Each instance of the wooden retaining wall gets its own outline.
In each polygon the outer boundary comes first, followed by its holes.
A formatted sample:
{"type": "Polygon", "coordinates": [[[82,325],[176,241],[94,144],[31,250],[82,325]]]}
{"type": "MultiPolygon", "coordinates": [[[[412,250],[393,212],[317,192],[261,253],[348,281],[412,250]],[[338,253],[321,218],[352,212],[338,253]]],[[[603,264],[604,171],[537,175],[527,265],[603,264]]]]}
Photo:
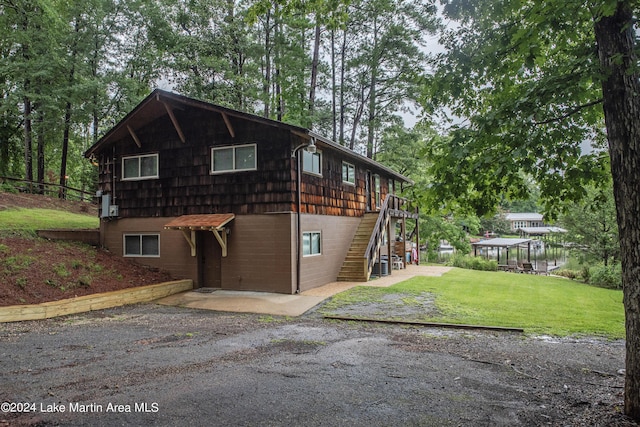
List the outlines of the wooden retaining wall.
{"type": "Polygon", "coordinates": [[[100,242],[100,229],[43,229],[41,230],[36,230],[36,234],[40,237],[52,240],[74,241],[88,244],[94,246],[98,246],[100,242]]]}
{"type": "Polygon", "coordinates": [[[193,281],[189,279],[168,282],[89,295],[34,305],[17,305],[0,307],[0,323],[33,320],[38,320],[79,313],[115,307],[125,305],[152,301],[173,294],[193,289],[193,281]]]}

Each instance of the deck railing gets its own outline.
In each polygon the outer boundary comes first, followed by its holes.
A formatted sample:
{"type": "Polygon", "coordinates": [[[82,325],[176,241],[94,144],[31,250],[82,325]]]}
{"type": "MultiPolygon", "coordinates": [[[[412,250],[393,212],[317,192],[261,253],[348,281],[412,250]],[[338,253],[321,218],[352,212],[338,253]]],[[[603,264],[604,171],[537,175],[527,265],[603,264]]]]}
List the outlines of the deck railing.
{"type": "Polygon", "coordinates": [[[16,178],[0,176],[0,184],[7,186],[16,191],[27,193],[48,195],[64,199],[90,202],[93,203],[97,203],[97,199],[94,193],[88,192],[80,189],[49,183],[42,183],[16,178]]]}
{"type": "MultiPolygon", "coordinates": [[[[413,212],[405,210],[405,207],[408,203],[407,199],[402,198],[398,196],[389,194],[385,199],[380,209],[379,214],[366,250],[364,256],[367,269],[367,278],[369,278],[379,257],[380,248],[382,244],[385,231],[390,221],[391,217],[403,217],[407,218],[418,219],[418,215],[417,208],[413,209],[413,212]]],[[[382,263],[380,263],[380,268],[382,268],[382,263]]]]}

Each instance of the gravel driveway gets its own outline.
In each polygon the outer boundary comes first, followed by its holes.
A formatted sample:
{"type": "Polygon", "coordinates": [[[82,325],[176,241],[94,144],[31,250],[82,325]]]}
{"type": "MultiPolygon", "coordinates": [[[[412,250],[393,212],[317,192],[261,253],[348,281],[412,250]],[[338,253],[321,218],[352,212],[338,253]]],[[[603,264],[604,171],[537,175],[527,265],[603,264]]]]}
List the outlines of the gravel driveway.
{"type": "Polygon", "coordinates": [[[623,388],[624,342],[587,339],[554,340],[501,332],[475,332],[323,320],[316,310],[296,319],[248,314],[235,314],[144,304],[49,320],[0,325],[0,402],[5,402],[0,417],[0,426],[112,426],[116,425],[275,426],[565,426],[633,425],[620,414],[623,388]]]}

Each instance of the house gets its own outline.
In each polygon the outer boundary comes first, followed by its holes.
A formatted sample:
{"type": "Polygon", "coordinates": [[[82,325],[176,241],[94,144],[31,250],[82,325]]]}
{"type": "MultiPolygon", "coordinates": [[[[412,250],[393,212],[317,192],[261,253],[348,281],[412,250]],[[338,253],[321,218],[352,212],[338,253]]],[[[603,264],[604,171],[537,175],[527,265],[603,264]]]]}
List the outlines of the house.
{"type": "Polygon", "coordinates": [[[506,220],[510,222],[510,227],[511,231],[517,231],[523,228],[529,228],[542,227],[544,226],[543,215],[536,213],[507,213],[505,216],[506,220]]]}
{"type": "Polygon", "coordinates": [[[368,280],[377,264],[380,270],[391,255],[395,261],[396,241],[410,235],[418,239],[418,230],[407,231],[407,218],[417,219],[417,210],[409,209],[407,201],[397,196],[402,188],[412,182],[407,177],[306,129],[160,90],[155,90],[84,153],[99,168],[100,244],[116,254],[150,266],[166,269],[178,278],[192,278],[196,287],[264,291],[293,294],[339,280],[368,280]]]}

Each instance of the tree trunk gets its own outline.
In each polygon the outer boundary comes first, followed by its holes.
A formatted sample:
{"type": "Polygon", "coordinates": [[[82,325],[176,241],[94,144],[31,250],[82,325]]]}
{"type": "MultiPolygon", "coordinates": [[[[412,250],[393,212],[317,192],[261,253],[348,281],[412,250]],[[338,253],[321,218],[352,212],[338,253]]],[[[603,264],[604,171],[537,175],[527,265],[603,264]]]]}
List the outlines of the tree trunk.
{"type": "Polygon", "coordinates": [[[603,93],[603,106],[608,139],[618,223],[621,252],[622,276],[626,322],[626,365],[625,388],[625,413],[636,421],[640,419],[640,213],[640,86],[636,69],[637,59],[634,53],[634,39],[633,10],[628,2],[618,2],[615,13],[611,16],[606,16],[595,22],[595,31],[600,61],[605,77],[602,83],[603,93]]]}
{"type": "Polygon", "coordinates": [[[67,178],[66,174],[69,140],[71,121],[71,109],[72,107],[71,102],[67,101],[65,109],[65,114],[63,136],[62,153],[60,171],[59,183],[60,187],[59,196],[60,199],[66,199],[66,190],[67,178]]]}
{"type": "Polygon", "coordinates": [[[263,94],[264,106],[263,116],[268,119],[270,115],[270,108],[271,98],[270,94],[271,78],[271,19],[270,21],[271,14],[271,10],[269,9],[266,14],[265,19],[265,36],[264,47],[265,51],[264,66],[263,94]]]}
{"type": "Polygon", "coordinates": [[[336,81],[336,63],[335,40],[335,29],[331,29],[331,81],[332,103],[332,141],[337,141],[337,115],[336,96],[337,92],[336,81]]]}
{"type": "MultiPolygon", "coordinates": [[[[369,100],[367,126],[368,133],[367,140],[367,150],[366,155],[370,158],[374,158],[374,142],[376,125],[377,91],[377,80],[379,55],[378,34],[374,29],[374,36],[372,51],[371,70],[369,89],[369,100]]],[[[374,28],[377,29],[377,18],[374,18],[374,28]]]]}
{"type": "Polygon", "coordinates": [[[320,19],[316,14],[315,36],[311,70],[309,98],[308,117],[307,128],[312,130],[313,122],[313,116],[314,112],[316,91],[318,70],[321,32],[320,19]]]}
{"type": "Polygon", "coordinates": [[[45,135],[44,122],[44,111],[37,111],[39,107],[36,107],[37,115],[37,171],[38,191],[39,195],[44,193],[45,169],[45,154],[44,156],[45,148],[45,140],[44,133],[45,135]]]}
{"type": "MultiPolygon", "coordinates": [[[[340,112],[339,137],[339,141],[341,145],[346,145],[345,140],[345,114],[346,109],[345,100],[345,89],[346,57],[347,36],[347,32],[346,27],[343,31],[343,37],[341,50],[340,57],[341,55],[340,74],[340,112]]],[[[353,141],[350,146],[353,151],[353,141]]]]}
{"type": "MultiPolygon", "coordinates": [[[[32,130],[31,107],[31,99],[26,95],[23,99],[24,109],[24,150],[25,172],[25,179],[31,183],[33,180],[32,149],[32,130]]],[[[28,87],[29,83],[27,81],[24,86],[28,87]]]]}

